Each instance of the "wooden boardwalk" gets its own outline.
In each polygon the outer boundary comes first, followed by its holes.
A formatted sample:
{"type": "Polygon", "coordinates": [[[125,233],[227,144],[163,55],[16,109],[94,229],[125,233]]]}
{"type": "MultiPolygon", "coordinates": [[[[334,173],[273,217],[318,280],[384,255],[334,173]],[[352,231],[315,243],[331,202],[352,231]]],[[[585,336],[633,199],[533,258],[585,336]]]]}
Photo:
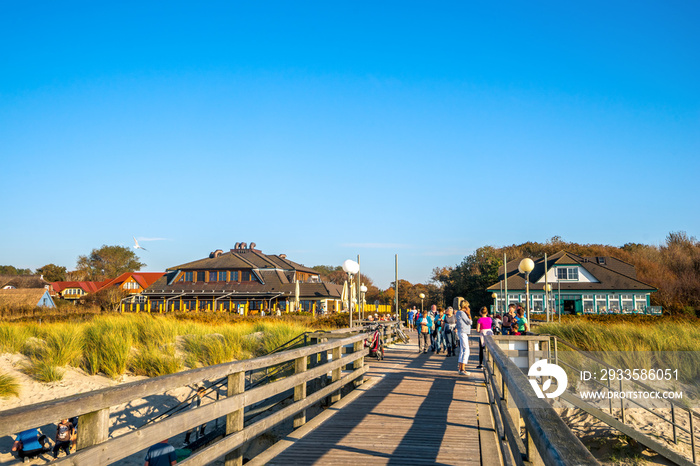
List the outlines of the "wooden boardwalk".
{"type": "Polygon", "coordinates": [[[502,463],[482,371],[475,368],[478,363],[478,349],[476,339],[472,338],[468,375],[457,375],[457,357],[448,357],[431,353],[420,354],[415,343],[416,333],[411,332],[411,343],[397,345],[387,349],[384,362],[371,361],[368,376],[380,378],[379,382],[345,407],[272,459],[266,459],[265,463],[271,465],[358,465],[373,464],[405,465],[422,464],[463,465],[498,465],[502,463]]]}

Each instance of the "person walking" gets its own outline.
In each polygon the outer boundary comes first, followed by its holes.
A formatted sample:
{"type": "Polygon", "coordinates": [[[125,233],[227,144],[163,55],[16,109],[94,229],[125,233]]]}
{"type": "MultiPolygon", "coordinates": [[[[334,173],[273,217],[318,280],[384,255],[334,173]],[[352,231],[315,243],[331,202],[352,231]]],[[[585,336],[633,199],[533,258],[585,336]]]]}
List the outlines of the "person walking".
{"type": "Polygon", "coordinates": [[[53,458],[57,458],[59,450],[62,449],[66,455],[70,455],[71,441],[72,443],[75,432],[73,424],[67,419],[63,419],[57,424],[57,428],[54,447],[53,450],[53,458]]]}
{"type": "Polygon", "coordinates": [[[428,312],[428,314],[432,319],[433,324],[430,328],[430,334],[429,332],[430,342],[430,348],[432,352],[435,352],[435,321],[438,315],[437,306],[433,304],[428,312]]]}
{"type": "Polygon", "coordinates": [[[454,356],[455,352],[455,343],[456,321],[456,317],[453,309],[450,305],[447,309],[443,324],[444,328],[444,336],[447,355],[449,357],[454,356]]]}
{"type": "Polygon", "coordinates": [[[414,307],[408,312],[408,320],[407,318],[408,329],[411,330],[414,328],[414,323],[417,312],[416,306],[412,306],[414,307]]]}
{"type": "Polygon", "coordinates": [[[434,320],[435,326],[435,339],[434,337],[435,344],[434,348],[436,353],[438,354],[445,349],[444,330],[443,332],[445,315],[443,309],[439,307],[437,316],[434,320]]]}
{"type": "Polygon", "coordinates": [[[485,345],[485,336],[489,335],[493,335],[492,327],[493,325],[493,319],[488,316],[488,310],[486,307],[482,307],[480,311],[481,317],[477,321],[477,325],[476,329],[480,336],[479,366],[478,364],[477,369],[483,368],[483,361],[485,345]]]}
{"type": "Polygon", "coordinates": [[[419,334],[418,342],[419,344],[419,352],[427,353],[429,344],[429,338],[432,326],[433,326],[433,321],[432,317],[429,312],[421,313],[417,319],[417,326],[419,334]]]}
{"type": "Polygon", "coordinates": [[[456,328],[459,340],[460,352],[458,362],[458,373],[462,375],[466,375],[466,367],[469,356],[469,344],[468,337],[471,330],[472,322],[470,315],[469,301],[464,300],[461,304],[456,316],[456,328]]]}

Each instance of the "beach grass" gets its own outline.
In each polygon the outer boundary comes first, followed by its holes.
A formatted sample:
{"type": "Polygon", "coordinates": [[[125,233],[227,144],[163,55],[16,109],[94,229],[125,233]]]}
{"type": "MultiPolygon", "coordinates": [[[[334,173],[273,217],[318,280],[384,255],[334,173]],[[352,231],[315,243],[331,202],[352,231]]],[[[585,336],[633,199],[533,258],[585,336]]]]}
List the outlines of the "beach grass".
{"type": "Polygon", "coordinates": [[[156,348],[152,347],[144,348],[130,359],[129,368],[135,375],[141,375],[150,377],[154,377],[179,372],[182,368],[182,360],[174,355],[174,346],[170,346],[163,348],[156,348]]]}
{"type": "MultiPolygon", "coordinates": [[[[666,369],[677,371],[678,381],[691,385],[693,390],[700,390],[697,382],[700,378],[700,325],[693,321],[673,320],[604,322],[578,321],[571,320],[564,323],[543,324],[533,328],[537,333],[555,335],[582,350],[595,353],[598,358],[617,368],[666,369]]],[[[583,361],[572,354],[566,354],[567,348],[563,345],[559,345],[560,355],[583,361]]]]}
{"type": "Polygon", "coordinates": [[[300,334],[312,329],[307,320],[299,322],[289,319],[268,319],[231,321],[223,318],[199,319],[184,319],[176,316],[144,314],[110,314],[96,317],[88,321],[45,323],[13,322],[0,323],[0,351],[10,353],[23,353],[30,359],[26,372],[37,380],[44,382],[61,380],[64,366],[80,367],[92,375],[101,373],[117,379],[127,372],[152,377],[180,371],[185,366],[191,368],[206,366],[264,355],[300,334]]]}
{"type": "Polygon", "coordinates": [[[25,368],[25,372],[38,381],[46,383],[59,381],[63,379],[64,373],[62,369],[48,361],[32,357],[29,364],[25,368]]]}
{"type": "Polygon", "coordinates": [[[108,318],[97,319],[87,324],[84,330],[85,348],[84,369],[91,374],[102,372],[111,378],[117,378],[126,372],[129,357],[137,328],[133,320],[108,318]]]}
{"type": "Polygon", "coordinates": [[[7,374],[0,373],[0,398],[6,398],[12,396],[19,396],[20,388],[18,381],[13,377],[11,375],[7,374]]]}

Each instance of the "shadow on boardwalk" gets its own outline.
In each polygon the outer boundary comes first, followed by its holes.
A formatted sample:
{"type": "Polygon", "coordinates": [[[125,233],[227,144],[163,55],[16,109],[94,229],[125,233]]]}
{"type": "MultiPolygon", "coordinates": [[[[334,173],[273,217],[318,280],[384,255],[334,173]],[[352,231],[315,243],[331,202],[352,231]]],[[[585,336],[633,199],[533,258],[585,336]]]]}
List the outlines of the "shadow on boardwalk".
{"type": "MultiPolygon", "coordinates": [[[[419,354],[416,346],[408,344],[387,349],[385,361],[372,363],[367,376],[383,378],[378,384],[268,463],[281,465],[298,464],[387,464],[392,465],[423,464],[480,464],[477,388],[483,387],[483,373],[475,369],[476,361],[472,345],[469,376],[457,375],[457,358],[434,354],[419,354]]],[[[486,408],[482,413],[491,414],[486,408]]]]}

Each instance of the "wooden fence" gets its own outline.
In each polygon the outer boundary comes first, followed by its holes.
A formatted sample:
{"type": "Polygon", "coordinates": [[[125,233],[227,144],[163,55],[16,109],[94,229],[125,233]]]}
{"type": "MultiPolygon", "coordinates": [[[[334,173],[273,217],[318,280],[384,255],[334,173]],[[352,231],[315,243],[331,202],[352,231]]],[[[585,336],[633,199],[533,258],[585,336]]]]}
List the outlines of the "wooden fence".
{"type": "Polygon", "coordinates": [[[205,465],[225,455],[227,465],[241,465],[243,445],[287,419],[292,417],[295,429],[306,422],[305,409],[324,399],[334,402],[340,400],[340,388],[349,383],[360,384],[366,369],[362,360],[369,351],[363,347],[366,334],[329,332],[316,335],[314,340],[317,344],[253,359],[222,364],[130,383],[86,393],[0,412],[0,436],[9,435],[28,429],[53,423],[60,419],[80,416],[77,452],[53,463],[79,465],[110,464],[143,450],[161,441],[222,417],[226,416],[226,433],[223,438],[198,451],[180,463],[184,465],[205,465]],[[227,377],[227,397],[148,425],[115,438],[109,438],[109,408],[142,398],[208,380],[217,380],[227,377]],[[278,411],[244,427],[244,412],[246,408],[290,389],[294,389],[294,402],[278,411]],[[245,372],[263,370],[294,362],[294,373],[278,380],[245,390],[245,372]],[[307,397],[307,384],[319,389],[307,397]]]}
{"type": "Polygon", "coordinates": [[[599,463],[568,427],[550,404],[536,396],[526,376],[510,358],[526,358],[528,368],[537,360],[549,357],[549,338],[545,336],[486,336],[485,340],[486,352],[484,365],[487,378],[487,386],[498,433],[505,466],[514,464],[519,466],[534,465],[598,465],[599,463]],[[499,344],[507,344],[511,341],[526,345],[523,349],[502,349],[499,344]],[[521,419],[525,426],[525,438],[521,438],[521,419]]]}

